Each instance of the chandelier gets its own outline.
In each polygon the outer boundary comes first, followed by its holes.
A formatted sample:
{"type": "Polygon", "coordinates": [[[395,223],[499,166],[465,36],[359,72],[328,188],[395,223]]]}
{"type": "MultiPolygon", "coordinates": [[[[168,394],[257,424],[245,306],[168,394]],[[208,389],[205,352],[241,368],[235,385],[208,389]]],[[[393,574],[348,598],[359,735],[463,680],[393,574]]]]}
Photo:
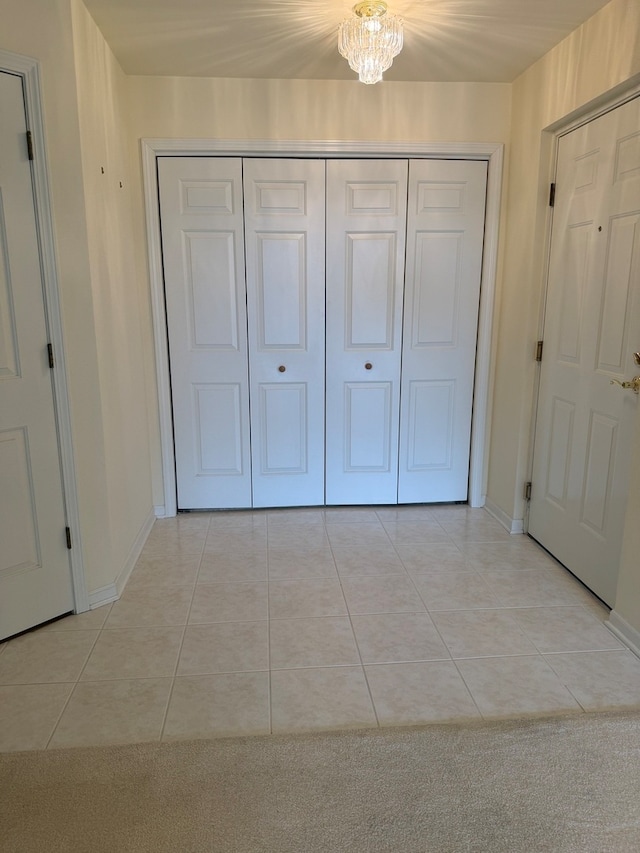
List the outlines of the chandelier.
{"type": "Polygon", "coordinates": [[[403,42],[403,21],[398,17],[387,13],[387,3],[364,0],[353,7],[353,16],[343,21],[339,27],[338,40],[338,48],[341,55],[347,59],[351,68],[358,73],[360,82],[372,84],[381,81],[383,72],[388,69],[402,48],[403,42]]]}

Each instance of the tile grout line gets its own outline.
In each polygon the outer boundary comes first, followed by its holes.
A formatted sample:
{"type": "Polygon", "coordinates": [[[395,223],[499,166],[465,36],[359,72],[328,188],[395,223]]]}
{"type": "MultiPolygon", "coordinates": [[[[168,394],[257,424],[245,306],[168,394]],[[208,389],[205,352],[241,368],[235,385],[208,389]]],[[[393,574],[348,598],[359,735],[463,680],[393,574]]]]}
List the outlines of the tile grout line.
{"type": "Polygon", "coordinates": [[[158,738],[158,742],[163,742],[168,714],[176,683],[176,679],[187,629],[189,625],[189,621],[198,584],[198,580],[204,554],[206,542],[210,528],[210,519],[207,528],[207,534],[204,540],[194,584],[188,609],[186,615],[177,655],[170,687],[168,694],[158,738]]]}
{"type": "Polygon", "coordinates": [[[374,716],[377,728],[381,728],[378,713],[364,663],[362,657],[362,653],[357,638],[353,623],[351,611],[345,594],[341,576],[336,562],[332,544],[327,531],[325,532],[329,541],[329,547],[331,551],[335,566],[339,584],[347,612],[354,641],[360,662],[361,671],[362,671],[374,716]]]}
{"type": "Polygon", "coordinates": [[[97,632],[96,636],[83,665],[80,670],[76,679],[73,687],[57,719],[44,748],[46,750],[48,750],[63,716],[80,683],[81,676],[85,670],[89,660],[101,635],[104,630],[104,625],[109,614],[108,613],[102,626],[97,632]]]}

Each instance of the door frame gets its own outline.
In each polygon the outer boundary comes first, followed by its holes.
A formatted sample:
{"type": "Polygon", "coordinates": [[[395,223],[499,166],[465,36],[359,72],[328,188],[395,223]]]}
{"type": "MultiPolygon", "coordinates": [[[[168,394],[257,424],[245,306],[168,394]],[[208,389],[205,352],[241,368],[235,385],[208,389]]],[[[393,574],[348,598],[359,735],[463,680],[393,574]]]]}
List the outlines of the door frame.
{"type": "Polygon", "coordinates": [[[355,141],[337,142],[331,141],[240,140],[148,138],[141,140],[141,149],[155,354],[164,494],[164,506],[155,508],[157,516],[174,517],[177,512],[176,484],[169,370],[168,339],[162,267],[157,169],[157,158],[162,156],[303,157],[377,159],[390,158],[469,159],[486,161],[488,165],[486,208],[475,374],[469,474],[469,504],[475,508],[485,505],[491,410],[489,404],[492,385],[492,333],[498,257],[498,241],[504,150],[503,143],[406,143],[355,141]]]}
{"type": "Polygon", "coordinates": [[[53,397],[56,422],[65,515],[74,546],[69,552],[74,611],[78,613],[89,610],[90,604],[85,575],[77,494],[71,423],[71,416],[60,301],[59,280],[55,247],[47,154],[44,129],[39,62],[35,59],[0,49],[0,71],[20,77],[22,81],[27,127],[31,132],[36,155],[31,163],[34,203],[42,276],[43,300],[48,334],[56,356],[56,365],[52,373],[53,397]]]}

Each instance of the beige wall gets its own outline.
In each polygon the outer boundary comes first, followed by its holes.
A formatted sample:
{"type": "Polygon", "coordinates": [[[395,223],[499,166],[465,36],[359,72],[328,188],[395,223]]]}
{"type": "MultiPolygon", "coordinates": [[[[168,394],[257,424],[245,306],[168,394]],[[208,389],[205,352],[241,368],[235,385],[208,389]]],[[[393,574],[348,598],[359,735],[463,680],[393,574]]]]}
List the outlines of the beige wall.
{"type": "Polygon", "coordinates": [[[386,83],[368,88],[354,81],[265,80],[147,77],[129,77],[128,82],[133,133],[138,137],[209,138],[221,139],[439,141],[507,141],[509,133],[510,86],[506,84],[422,83],[386,83]]]}
{"type": "Polygon", "coordinates": [[[143,244],[132,241],[131,182],[133,143],[127,124],[126,97],[126,78],[100,32],[80,0],[72,0],[72,13],[84,188],[93,302],[93,317],[100,391],[100,411],[104,442],[104,484],[107,500],[107,512],[102,520],[108,532],[111,564],[117,569],[126,565],[130,548],[150,515],[152,503],[141,308],[146,313],[148,288],[146,278],[140,274],[143,244]]]}
{"type": "MultiPolygon", "coordinates": [[[[544,134],[545,129],[606,99],[609,92],[631,84],[640,72],[640,4],[635,0],[614,0],[517,79],[513,85],[511,152],[505,228],[504,263],[501,292],[488,497],[510,517],[522,518],[525,509],[521,491],[528,475],[528,460],[531,440],[530,427],[536,369],[532,354],[538,335],[544,276],[544,249],[548,212],[547,199],[551,170],[551,134],[544,134]]],[[[638,476],[629,506],[617,608],[640,631],[640,565],[636,521],[640,506],[638,476]],[[629,595],[629,588],[636,588],[635,597],[629,595]]],[[[640,455],[640,443],[636,443],[635,456],[640,455]]]]}

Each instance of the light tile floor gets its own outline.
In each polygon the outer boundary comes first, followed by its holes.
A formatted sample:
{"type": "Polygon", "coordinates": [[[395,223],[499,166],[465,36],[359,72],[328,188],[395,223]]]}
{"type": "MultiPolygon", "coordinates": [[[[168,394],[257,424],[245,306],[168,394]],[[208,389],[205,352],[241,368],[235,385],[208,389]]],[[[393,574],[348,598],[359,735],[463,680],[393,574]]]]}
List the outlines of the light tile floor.
{"type": "Polygon", "coordinates": [[[527,536],[510,536],[484,511],[461,506],[321,509],[187,514],[156,522],[120,602],[84,614],[65,618],[0,646],[0,750],[20,750],[336,728],[368,727],[640,707],[640,661],[602,625],[609,611],[527,536]]]}

